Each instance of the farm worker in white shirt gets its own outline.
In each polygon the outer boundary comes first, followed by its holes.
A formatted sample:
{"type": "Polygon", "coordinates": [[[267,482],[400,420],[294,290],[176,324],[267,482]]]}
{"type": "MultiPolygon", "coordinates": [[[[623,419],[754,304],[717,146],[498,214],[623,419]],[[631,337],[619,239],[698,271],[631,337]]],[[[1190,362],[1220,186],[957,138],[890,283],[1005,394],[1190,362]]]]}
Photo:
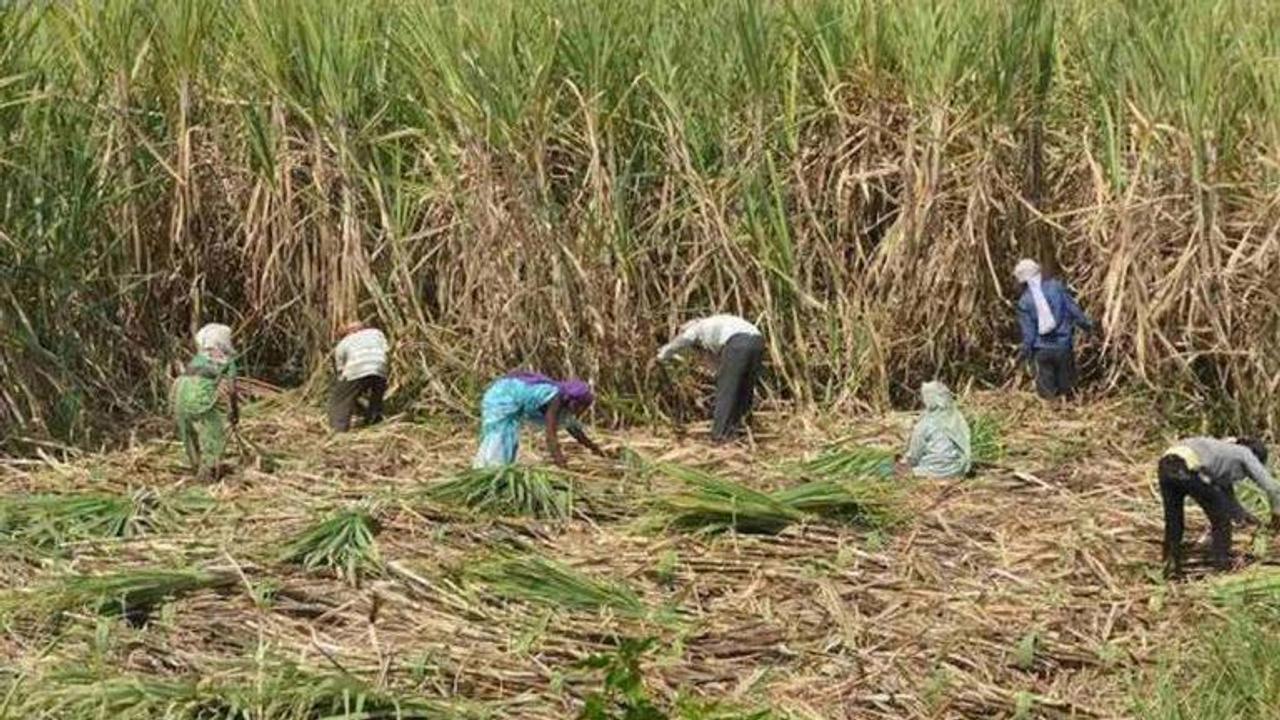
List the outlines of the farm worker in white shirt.
{"type": "Polygon", "coordinates": [[[329,403],[329,423],[334,432],[347,432],[359,400],[365,399],[363,414],[366,426],[381,421],[383,400],[387,385],[387,361],[388,343],[382,332],[357,321],[345,325],[341,331],[342,338],[334,350],[335,369],[339,374],[332,387],[329,403]]]}
{"type": "Polygon", "coordinates": [[[750,322],[736,315],[718,314],[688,322],[682,326],[677,336],[659,350],[658,361],[665,362],[687,347],[694,347],[706,353],[718,355],[715,401],[712,428],[712,440],[718,444],[732,440],[752,407],[754,391],[762,366],[764,350],[764,341],[760,330],[750,322]]]}

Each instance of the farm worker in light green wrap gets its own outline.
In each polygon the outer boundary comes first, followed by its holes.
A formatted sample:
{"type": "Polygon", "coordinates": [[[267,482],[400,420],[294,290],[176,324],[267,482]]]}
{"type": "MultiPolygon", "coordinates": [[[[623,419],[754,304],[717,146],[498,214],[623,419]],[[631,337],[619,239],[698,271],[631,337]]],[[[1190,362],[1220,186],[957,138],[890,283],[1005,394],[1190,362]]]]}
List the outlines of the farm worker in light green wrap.
{"type": "Polygon", "coordinates": [[[231,339],[231,330],[228,326],[214,323],[205,325],[196,335],[197,353],[184,368],[173,389],[173,406],[179,434],[189,461],[201,480],[216,479],[222,472],[222,458],[226,445],[226,424],[228,417],[233,425],[238,423],[238,402],[236,386],[237,371],[231,339]],[[219,396],[226,394],[229,413],[223,413],[219,396]]]}
{"type": "Polygon", "coordinates": [[[921,396],[927,412],[918,420],[912,433],[904,460],[910,467],[912,474],[919,477],[942,478],[962,477],[969,472],[972,464],[970,429],[966,419],[956,406],[952,393],[947,386],[940,382],[926,382],[921,387],[921,396]]]}

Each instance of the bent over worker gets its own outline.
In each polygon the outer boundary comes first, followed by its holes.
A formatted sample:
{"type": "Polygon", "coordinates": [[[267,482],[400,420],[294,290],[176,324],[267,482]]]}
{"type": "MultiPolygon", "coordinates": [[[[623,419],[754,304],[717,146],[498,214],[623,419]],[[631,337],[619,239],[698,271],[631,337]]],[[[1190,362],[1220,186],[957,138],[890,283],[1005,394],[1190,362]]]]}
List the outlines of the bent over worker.
{"type": "Polygon", "coordinates": [[[342,339],[334,349],[334,363],[339,376],[332,386],[329,402],[329,424],[334,432],[346,432],[350,427],[351,418],[362,398],[365,402],[363,417],[366,425],[377,423],[382,419],[383,400],[387,386],[387,361],[388,343],[382,332],[357,321],[345,325],[341,331],[342,339]]]}
{"type": "Polygon", "coordinates": [[[539,425],[544,427],[547,452],[554,464],[564,467],[567,462],[558,442],[558,430],[561,426],[578,442],[596,455],[604,456],[606,452],[585,433],[579,418],[594,402],[594,392],[587,382],[574,378],[560,380],[536,372],[517,370],[509,373],[490,384],[483,395],[481,406],[482,421],[480,446],[473,461],[473,468],[498,467],[515,463],[519,448],[521,424],[539,425]]]}
{"type": "Polygon", "coordinates": [[[688,322],[682,326],[677,336],[659,350],[657,358],[659,362],[665,362],[684,349],[692,346],[710,354],[718,354],[715,401],[712,428],[712,440],[717,443],[727,442],[735,436],[752,408],[755,387],[762,367],[764,348],[764,341],[760,330],[753,324],[738,316],[729,314],[718,314],[688,322]]]}
{"type": "Polygon", "coordinates": [[[1235,496],[1234,484],[1247,477],[1262,489],[1268,497],[1273,527],[1280,524],[1280,486],[1266,469],[1267,448],[1256,439],[1224,440],[1205,437],[1193,437],[1179,442],[1164,453],[1158,464],[1158,477],[1165,517],[1163,552],[1166,575],[1176,577],[1182,573],[1182,541],[1184,530],[1184,499],[1191,496],[1207,514],[1211,527],[1210,559],[1217,570],[1229,570],[1232,523],[1257,524],[1257,520],[1241,506],[1235,496]]]}
{"type": "Polygon", "coordinates": [[[189,462],[201,480],[217,479],[223,470],[222,459],[226,446],[226,423],[238,424],[239,413],[236,383],[237,370],[231,338],[231,328],[222,324],[211,323],[201,327],[196,336],[197,353],[183,368],[173,387],[172,402],[178,433],[189,462]],[[225,393],[228,412],[223,413],[221,398],[225,393]]]}

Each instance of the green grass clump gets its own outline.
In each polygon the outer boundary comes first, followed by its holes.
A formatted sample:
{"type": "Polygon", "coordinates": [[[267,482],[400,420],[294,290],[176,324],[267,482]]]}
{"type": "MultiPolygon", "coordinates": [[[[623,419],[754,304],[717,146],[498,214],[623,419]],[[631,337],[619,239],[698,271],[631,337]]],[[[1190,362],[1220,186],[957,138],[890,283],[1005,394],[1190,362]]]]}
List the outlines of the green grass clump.
{"type": "Polygon", "coordinates": [[[1144,720],[1238,720],[1280,717],[1280,615],[1274,605],[1265,608],[1239,603],[1225,619],[1213,621],[1196,636],[1185,653],[1168,656],[1151,678],[1140,682],[1133,692],[1133,715],[1144,720]]]}
{"type": "MultiPolygon", "coordinates": [[[[764,493],[706,472],[672,464],[654,465],[658,471],[683,483],[684,489],[657,500],[658,511],[671,525],[682,528],[715,531],[730,529],[750,533],[775,533],[794,523],[810,519],[829,518],[858,521],[873,527],[884,527],[896,521],[894,506],[897,490],[891,482],[874,476],[843,480],[818,480],[769,493],[764,493]]],[[[843,472],[852,472],[847,465],[843,472]]]]}
{"type": "Polygon", "coordinates": [[[593,578],[565,565],[537,556],[505,557],[484,563],[469,572],[472,577],[482,582],[494,593],[504,598],[581,611],[610,611],[633,617],[645,617],[649,609],[633,590],[620,583],[593,578]]]}
{"type": "Polygon", "coordinates": [[[234,574],[190,569],[130,569],[104,574],[71,576],[47,585],[27,590],[17,590],[0,597],[0,615],[22,614],[26,615],[51,616],[78,609],[84,609],[104,615],[123,615],[131,617],[147,614],[153,607],[191,592],[230,586],[237,582],[234,574]]]}
{"type": "Polygon", "coordinates": [[[516,515],[560,519],[569,517],[573,508],[573,495],[570,481],[561,473],[544,467],[516,465],[471,469],[428,489],[425,494],[430,499],[449,504],[467,507],[480,512],[497,515],[516,515]]]}
{"type": "Polygon", "coordinates": [[[807,477],[830,480],[841,480],[866,477],[888,477],[892,475],[893,469],[894,455],[892,451],[873,447],[857,446],[848,448],[837,446],[826,449],[815,457],[799,464],[798,469],[801,474],[807,477]]]}
{"type": "Polygon", "coordinates": [[[127,494],[95,493],[12,495],[0,499],[0,537],[46,550],[58,549],[69,543],[96,539],[137,537],[170,525],[176,520],[209,504],[207,496],[190,493],[163,496],[147,488],[127,494]]]}
{"type": "Polygon", "coordinates": [[[819,480],[784,489],[771,494],[774,499],[801,512],[819,516],[857,522],[871,527],[882,528],[896,524],[901,519],[896,509],[901,487],[889,480],[872,477],[863,479],[841,481],[819,480]]]}
{"type": "Polygon", "coordinates": [[[239,663],[202,676],[173,678],[131,674],[98,674],[81,670],[53,673],[17,690],[13,707],[23,717],[53,717],[74,720],[109,718],[116,720],[240,720],[250,718],[262,720],[437,720],[466,717],[464,713],[447,705],[410,696],[399,696],[376,688],[352,675],[308,669],[291,662],[239,663]]]}
{"type": "Polygon", "coordinates": [[[1280,611],[1280,568],[1261,566],[1257,566],[1241,572],[1234,573],[1215,578],[1207,586],[1208,595],[1217,604],[1232,608],[1246,606],[1257,607],[1264,606],[1280,611]]]}
{"type": "Polygon", "coordinates": [[[215,696],[202,688],[198,679],[174,679],[148,675],[121,675],[101,677],[79,669],[52,673],[18,694],[14,709],[29,717],[90,718],[112,718],[116,720],[141,720],[154,717],[175,718],[195,718],[205,708],[218,712],[215,696]]]}
{"type": "Polygon", "coordinates": [[[684,489],[661,498],[657,502],[659,513],[668,520],[669,524],[684,529],[698,529],[712,531],[731,529],[751,533],[776,533],[791,524],[804,519],[805,513],[764,493],[702,471],[674,464],[661,464],[654,467],[661,473],[684,484],[684,489]]]}
{"type": "Polygon", "coordinates": [[[371,513],[363,509],[351,508],[341,510],[312,526],[288,545],[282,556],[283,561],[300,565],[308,569],[324,568],[332,570],[340,577],[356,583],[360,577],[381,567],[381,558],[374,538],[380,527],[371,513]]]}
{"type": "Polygon", "coordinates": [[[1006,450],[1003,435],[1003,424],[999,417],[988,414],[973,415],[969,420],[971,439],[971,451],[972,459],[975,464],[992,464],[1001,462],[1004,458],[1006,450]]]}
{"type": "Polygon", "coordinates": [[[616,648],[590,656],[578,663],[578,667],[592,672],[600,678],[601,684],[598,690],[587,694],[578,720],[760,720],[770,720],[778,716],[768,710],[745,711],[696,697],[680,697],[671,705],[654,696],[646,676],[642,659],[654,650],[658,639],[650,638],[623,638],[616,648]]]}

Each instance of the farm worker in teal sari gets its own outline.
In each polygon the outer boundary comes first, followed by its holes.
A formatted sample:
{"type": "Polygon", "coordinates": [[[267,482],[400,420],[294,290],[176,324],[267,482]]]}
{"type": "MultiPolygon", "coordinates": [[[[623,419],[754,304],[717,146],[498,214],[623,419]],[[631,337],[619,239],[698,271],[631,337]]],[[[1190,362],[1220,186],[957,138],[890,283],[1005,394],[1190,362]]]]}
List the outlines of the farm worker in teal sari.
{"type": "Polygon", "coordinates": [[[485,392],[482,402],[482,422],[480,446],[473,462],[473,467],[492,467],[513,464],[518,456],[521,423],[526,422],[544,427],[548,454],[556,465],[564,466],[567,462],[558,444],[557,431],[562,425],[576,440],[595,454],[603,456],[605,452],[586,435],[577,417],[593,403],[594,395],[589,384],[579,379],[556,380],[542,374],[524,371],[514,371],[492,383],[485,392]]]}
{"type": "Polygon", "coordinates": [[[919,477],[942,478],[962,477],[968,473],[972,465],[970,428],[966,419],[956,406],[953,396],[949,388],[941,382],[926,382],[921,387],[921,395],[926,410],[913,430],[904,460],[910,467],[912,474],[919,477]]]}
{"type": "Polygon", "coordinates": [[[238,424],[239,415],[236,382],[237,370],[229,327],[221,324],[206,324],[196,335],[197,353],[184,367],[173,388],[173,408],[179,436],[189,461],[201,480],[216,479],[222,470],[222,459],[226,446],[226,423],[238,424]],[[224,394],[229,412],[224,413],[222,399],[224,394]]]}

